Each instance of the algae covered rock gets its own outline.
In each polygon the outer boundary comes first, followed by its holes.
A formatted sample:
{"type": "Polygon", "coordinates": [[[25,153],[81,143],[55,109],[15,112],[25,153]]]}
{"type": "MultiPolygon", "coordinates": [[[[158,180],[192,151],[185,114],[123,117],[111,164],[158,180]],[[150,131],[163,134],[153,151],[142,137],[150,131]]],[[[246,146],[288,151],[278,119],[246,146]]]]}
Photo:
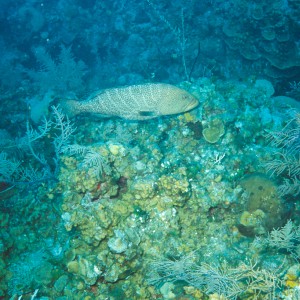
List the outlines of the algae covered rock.
{"type": "Polygon", "coordinates": [[[164,195],[172,197],[173,206],[174,205],[181,205],[183,204],[182,200],[186,199],[190,196],[191,190],[190,184],[189,183],[186,177],[178,174],[174,174],[173,176],[166,175],[162,175],[159,179],[158,181],[158,185],[159,193],[164,196],[164,195]]]}
{"type": "Polygon", "coordinates": [[[210,143],[216,143],[225,132],[224,124],[223,124],[222,120],[218,119],[213,119],[215,120],[210,121],[207,127],[203,129],[202,133],[206,141],[210,143]]]}
{"type": "Polygon", "coordinates": [[[272,96],[273,95],[275,91],[273,86],[271,82],[265,79],[257,79],[255,83],[255,88],[258,90],[263,92],[268,98],[272,96]]]}
{"type": "Polygon", "coordinates": [[[96,281],[98,277],[102,274],[102,270],[103,266],[101,265],[101,261],[99,261],[95,255],[90,255],[86,257],[78,257],[78,259],[73,261],[70,261],[67,265],[68,272],[73,273],[73,274],[78,276],[82,279],[83,279],[85,283],[89,285],[93,285],[96,281]]]}
{"type": "Polygon", "coordinates": [[[131,191],[133,192],[135,199],[150,199],[154,197],[155,196],[156,188],[155,180],[153,178],[149,178],[145,177],[147,178],[135,180],[131,187],[131,191]]]}
{"type": "Polygon", "coordinates": [[[239,221],[240,223],[239,225],[239,229],[242,234],[246,236],[253,236],[260,234],[265,234],[266,232],[265,224],[266,222],[266,214],[260,209],[258,209],[252,212],[246,211],[245,210],[242,214],[239,221]]]}
{"type": "Polygon", "coordinates": [[[63,290],[67,284],[68,280],[68,276],[67,275],[63,275],[61,276],[55,281],[54,286],[55,290],[59,292],[62,292],[63,290]]]}
{"type": "Polygon", "coordinates": [[[138,233],[137,233],[135,229],[131,228],[127,228],[124,230],[120,230],[118,229],[114,230],[114,236],[109,239],[108,242],[108,246],[111,252],[117,254],[124,253],[125,251],[126,258],[131,257],[131,253],[135,251],[136,246],[138,246],[140,242],[140,238],[138,233]]]}
{"type": "Polygon", "coordinates": [[[48,262],[44,262],[35,270],[34,279],[38,284],[46,285],[52,282],[53,278],[53,274],[54,266],[48,262]]]}
{"type": "Polygon", "coordinates": [[[111,238],[108,241],[108,246],[111,251],[118,254],[125,252],[128,247],[129,247],[129,243],[128,239],[125,234],[125,233],[119,230],[114,230],[115,235],[111,238]]]}

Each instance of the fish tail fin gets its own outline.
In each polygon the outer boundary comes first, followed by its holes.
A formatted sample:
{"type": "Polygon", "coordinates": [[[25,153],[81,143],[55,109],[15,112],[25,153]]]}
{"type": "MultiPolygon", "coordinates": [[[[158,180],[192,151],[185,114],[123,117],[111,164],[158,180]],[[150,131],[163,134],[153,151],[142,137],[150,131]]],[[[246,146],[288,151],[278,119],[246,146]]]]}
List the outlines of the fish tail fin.
{"type": "Polygon", "coordinates": [[[78,101],[74,100],[69,100],[62,102],[60,105],[62,110],[67,116],[71,118],[76,116],[76,115],[80,113],[80,107],[78,103],[78,101]]]}

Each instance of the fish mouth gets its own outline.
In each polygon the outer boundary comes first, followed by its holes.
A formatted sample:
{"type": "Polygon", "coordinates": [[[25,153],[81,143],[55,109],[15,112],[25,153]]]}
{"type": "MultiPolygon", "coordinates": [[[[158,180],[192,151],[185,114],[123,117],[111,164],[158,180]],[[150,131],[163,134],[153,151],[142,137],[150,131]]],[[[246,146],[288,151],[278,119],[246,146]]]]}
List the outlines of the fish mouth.
{"type": "Polygon", "coordinates": [[[199,105],[199,101],[196,99],[194,99],[189,103],[188,104],[185,108],[185,111],[188,111],[193,109],[199,105]]]}

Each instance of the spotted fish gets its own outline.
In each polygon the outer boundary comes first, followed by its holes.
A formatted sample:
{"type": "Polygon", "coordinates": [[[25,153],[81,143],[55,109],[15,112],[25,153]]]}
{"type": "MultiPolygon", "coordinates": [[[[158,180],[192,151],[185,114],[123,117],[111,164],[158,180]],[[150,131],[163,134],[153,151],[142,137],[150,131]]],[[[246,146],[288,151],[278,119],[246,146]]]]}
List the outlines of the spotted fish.
{"type": "Polygon", "coordinates": [[[97,93],[97,94],[84,101],[69,100],[62,104],[63,108],[67,115],[72,116],[82,113],[95,113],[103,116],[110,117],[115,116],[130,120],[144,120],[154,118],[165,115],[179,114],[190,110],[196,107],[199,103],[195,97],[186,91],[170,84],[158,83],[151,83],[147,84],[143,84],[123,87],[107,89],[97,93]]]}

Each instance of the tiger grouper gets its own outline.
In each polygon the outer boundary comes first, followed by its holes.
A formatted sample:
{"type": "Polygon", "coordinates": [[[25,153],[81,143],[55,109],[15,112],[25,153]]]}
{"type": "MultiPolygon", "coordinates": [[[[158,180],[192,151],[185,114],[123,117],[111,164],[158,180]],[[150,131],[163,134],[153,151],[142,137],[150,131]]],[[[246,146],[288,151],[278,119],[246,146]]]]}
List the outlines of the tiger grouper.
{"type": "Polygon", "coordinates": [[[165,115],[177,114],[189,111],[198,106],[199,102],[193,95],[186,91],[173,85],[161,83],[149,83],[147,84],[142,84],[108,89],[101,91],[84,101],[69,100],[63,103],[62,106],[67,115],[72,116],[82,113],[92,113],[107,117],[114,117],[114,116],[130,120],[145,120],[154,118],[165,115]]]}

